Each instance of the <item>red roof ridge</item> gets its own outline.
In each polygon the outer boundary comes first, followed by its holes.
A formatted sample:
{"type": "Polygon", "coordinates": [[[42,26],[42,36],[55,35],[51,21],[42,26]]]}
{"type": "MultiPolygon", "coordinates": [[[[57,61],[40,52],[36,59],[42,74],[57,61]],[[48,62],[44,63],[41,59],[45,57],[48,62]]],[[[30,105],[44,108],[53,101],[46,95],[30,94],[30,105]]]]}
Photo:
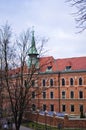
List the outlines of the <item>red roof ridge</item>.
{"type": "Polygon", "coordinates": [[[86,58],[86,56],[83,56],[79,57],[75,57],[63,58],[59,58],[55,60],[61,60],[72,59],[76,59],[80,58],[78,59],[82,58],[86,58]]]}

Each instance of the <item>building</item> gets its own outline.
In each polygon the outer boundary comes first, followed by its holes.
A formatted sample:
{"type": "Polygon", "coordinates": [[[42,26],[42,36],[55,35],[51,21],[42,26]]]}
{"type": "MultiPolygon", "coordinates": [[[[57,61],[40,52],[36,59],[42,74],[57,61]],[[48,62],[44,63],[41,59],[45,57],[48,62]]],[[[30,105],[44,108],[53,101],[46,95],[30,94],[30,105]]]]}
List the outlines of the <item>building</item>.
{"type": "MultiPolygon", "coordinates": [[[[31,104],[32,110],[35,111],[38,109],[43,111],[47,110],[48,111],[53,111],[66,113],[71,114],[79,115],[81,111],[85,113],[86,111],[86,57],[78,57],[70,58],[56,59],[55,60],[53,56],[45,57],[39,57],[39,55],[37,51],[35,42],[34,33],[32,35],[32,40],[30,49],[28,53],[29,59],[28,57],[28,62],[24,69],[25,74],[27,74],[29,69],[35,65],[36,70],[37,68],[37,73],[39,77],[39,78],[35,80],[33,77],[32,84],[32,88],[33,90],[36,88],[38,89],[39,93],[38,95],[36,92],[36,91],[32,91],[31,96],[32,94],[31,104]]],[[[17,77],[20,72],[20,68],[17,68],[15,71],[13,70],[10,71],[11,79],[12,79],[11,83],[14,83],[13,86],[15,85],[15,81],[17,80],[17,77]]]]}
{"type": "MultiPolygon", "coordinates": [[[[45,65],[40,69],[39,73],[40,77],[38,83],[39,81],[38,85],[42,88],[45,88],[41,94],[37,96],[36,95],[34,92],[32,95],[32,109],[34,110],[39,109],[45,111],[45,110],[50,111],[62,112],[70,114],[74,114],[78,115],[82,110],[85,114],[86,110],[86,57],[81,57],[67,58],[59,59],[55,59],[52,57],[54,56],[37,58],[38,55],[35,43],[34,36],[33,37],[32,44],[31,48],[29,52],[29,61],[35,62],[37,61],[37,66],[41,66],[39,65],[43,64],[45,65]]],[[[34,82],[34,87],[35,85],[35,80],[34,82]]],[[[30,68],[30,63],[29,66],[30,68]]],[[[37,87],[37,84],[36,85],[37,87]]]]}

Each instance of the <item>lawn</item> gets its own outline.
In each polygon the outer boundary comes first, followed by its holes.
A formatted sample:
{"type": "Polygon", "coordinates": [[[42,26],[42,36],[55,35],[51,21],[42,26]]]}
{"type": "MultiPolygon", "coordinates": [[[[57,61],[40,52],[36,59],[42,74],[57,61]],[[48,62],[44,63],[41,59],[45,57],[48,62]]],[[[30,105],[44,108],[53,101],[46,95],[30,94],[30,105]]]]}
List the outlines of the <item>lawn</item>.
{"type": "MultiPolygon", "coordinates": [[[[67,129],[64,129],[64,128],[58,128],[58,127],[57,128],[56,127],[47,126],[47,124],[43,124],[43,125],[42,124],[39,124],[34,122],[24,122],[22,125],[33,129],[33,130],[83,130],[82,128],[76,128],[77,129],[69,128],[69,129],[67,128],[67,129]]],[[[85,130],[85,129],[84,130],[85,130]]]]}

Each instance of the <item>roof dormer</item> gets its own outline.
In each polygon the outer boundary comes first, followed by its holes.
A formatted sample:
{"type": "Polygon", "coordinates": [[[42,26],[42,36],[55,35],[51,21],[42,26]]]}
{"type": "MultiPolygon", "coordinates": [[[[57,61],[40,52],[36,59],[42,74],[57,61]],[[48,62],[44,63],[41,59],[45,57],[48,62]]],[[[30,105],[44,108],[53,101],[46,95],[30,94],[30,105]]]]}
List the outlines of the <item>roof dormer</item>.
{"type": "Polygon", "coordinates": [[[51,72],[52,70],[52,66],[47,66],[46,71],[47,72],[51,72]]]}
{"type": "Polygon", "coordinates": [[[72,65],[70,61],[68,61],[65,67],[66,72],[67,71],[72,69],[72,65]]]}

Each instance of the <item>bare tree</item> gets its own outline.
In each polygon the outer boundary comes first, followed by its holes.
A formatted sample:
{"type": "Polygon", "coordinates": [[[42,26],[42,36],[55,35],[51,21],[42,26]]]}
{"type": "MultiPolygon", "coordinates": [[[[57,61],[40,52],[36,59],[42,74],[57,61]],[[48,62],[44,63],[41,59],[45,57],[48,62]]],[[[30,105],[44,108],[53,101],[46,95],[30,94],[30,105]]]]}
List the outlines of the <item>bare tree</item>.
{"type": "Polygon", "coordinates": [[[71,6],[75,6],[77,10],[74,14],[75,14],[75,19],[77,23],[77,27],[80,28],[80,32],[84,31],[85,29],[86,31],[86,0],[66,0],[71,3],[71,6]]]}
{"type": "MultiPolygon", "coordinates": [[[[32,38],[33,42],[31,47],[30,45],[31,39],[31,32],[28,30],[21,35],[19,39],[16,40],[15,45],[16,51],[14,51],[10,41],[12,32],[11,31],[10,26],[7,24],[1,28],[0,36],[0,40],[2,47],[2,51],[4,71],[4,76],[3,80],[5,91],[6,89],[5,93],[8,97],[8,102],[6,107],[11,109],[15,124],[16,130],[19,130],[22,120],[24,114],[27,109],[30,110],[31,108],[32,94],[33,92],[37,94],[35,95],[39,95],[43,90],[44,89],[40,88],[40,85],[38,81],[39,77],[39,70],[44,66],[42,63],[41,67],[38,63],[39,57],[37,51],[36,54],[28,54],[31,56],[28,62],[30,61],[30,66],[27,67],[26,63],[26,59],[28,52],[31,48],[32,46],[32,50],[37,49],[33,47],[35,46],[34,35],[32,38]],[[32,87],[33,81],[35,81],[36,85],[35,87],[32,87]],[[35,57],[37,59],[34,59],[34,55],[35,57]],[[10,68],[11,66],[11,70],[10,68]]],[[[42,43],[39,48],[41,49],[39,51],[41,55],[41,53],[43,46],[45,40],[42,40],[42,43]]],[[[51,62],[50,61],[46,61],[46,63],[47,65],[47,62],[51,62]]]]}

